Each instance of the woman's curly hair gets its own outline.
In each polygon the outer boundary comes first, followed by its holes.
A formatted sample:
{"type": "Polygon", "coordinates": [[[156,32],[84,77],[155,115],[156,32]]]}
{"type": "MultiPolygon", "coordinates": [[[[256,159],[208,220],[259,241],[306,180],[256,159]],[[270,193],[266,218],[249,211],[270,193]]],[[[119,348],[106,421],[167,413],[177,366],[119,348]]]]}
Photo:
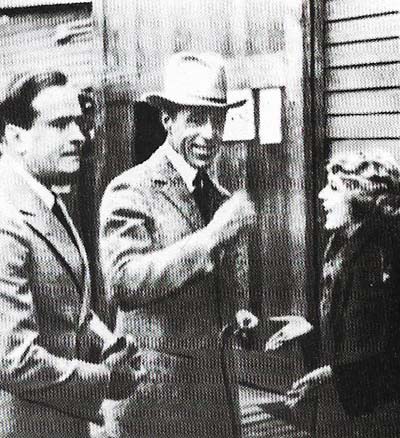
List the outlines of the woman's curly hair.
{"type": "Polygon", "coordinates": [[[348,153],[335,155],[328,163],[327,168],[328,173],[339,177],[347,189],[352,190],[353,200],[353,213],[356,219],[361,219],[368,215],[375,215],[388,218],[400,217],[400,166],[390,154],[382,152],[361,152],[357,153],[348,153]]]}

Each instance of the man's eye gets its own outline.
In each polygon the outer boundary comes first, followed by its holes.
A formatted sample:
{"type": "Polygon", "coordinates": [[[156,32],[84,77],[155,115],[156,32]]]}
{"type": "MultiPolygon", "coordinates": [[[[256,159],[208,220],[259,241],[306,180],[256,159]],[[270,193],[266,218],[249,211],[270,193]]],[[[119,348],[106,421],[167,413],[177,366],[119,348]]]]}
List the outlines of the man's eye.
{"type": "Polygon", "coordinates": [[[49,124],[53,127],[59,129],[65,129],[70,121],[66,119],[58,119],[53,121],[49,124]]]}
{"type": "Polygon", "coordinates": [[[50,126],[60,130],[65,129],[69,126],[68,125],[74,122],[81,128],[84,122],[83,117],[75,117],[73,118],[62,118],[54,120],[50,122],[50,126]]]}
{"type": "Polygon", "coordinates": [[[197,124],[201,124],[203,123],[205,118],[203,114],[194,114],[190,116],[189,122],[192,123],[197,124]]]}
{"type": "Polygon", "coordinates": [[[337,191],[337,186],[335,185],[331,185],[331,190],[333,191],[337,191]]]}

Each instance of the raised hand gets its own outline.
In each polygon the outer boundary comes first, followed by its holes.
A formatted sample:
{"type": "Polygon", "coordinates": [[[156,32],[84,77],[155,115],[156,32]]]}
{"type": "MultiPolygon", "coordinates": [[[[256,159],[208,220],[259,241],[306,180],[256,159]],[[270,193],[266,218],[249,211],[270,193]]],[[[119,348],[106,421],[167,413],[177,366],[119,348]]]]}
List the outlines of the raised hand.
{"type": "Polygon", "coordinates": [[[237,190],[216,212],[213,218],[206,228],[210,234],[216,246],[226,243],[236,237],[241,233],[252,229],[256,222],[256,213],[253,201],[250,198],[247,192],[243,190],[237,190]]]}

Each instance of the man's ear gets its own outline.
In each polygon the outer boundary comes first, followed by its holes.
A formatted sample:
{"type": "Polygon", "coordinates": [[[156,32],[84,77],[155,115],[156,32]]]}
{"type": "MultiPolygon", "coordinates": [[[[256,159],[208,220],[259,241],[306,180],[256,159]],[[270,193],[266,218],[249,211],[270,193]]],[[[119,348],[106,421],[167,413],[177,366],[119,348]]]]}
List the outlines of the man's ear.
{"type": "Polygon", "coordinates": [[[163,125],[165,130],[168,132],[170,131],[171,123],[172,120],[171,117],[166,111],[162,110],[161,113],[161,121],[163,125]]]}
{"type": "Polygon", "coordinates": [[[8,124],[5,126],[4,137],[6,143],[12,147],[13,151],[21,155],[25,154],[26,150],[26,137],[29,133],[23,128],[12,124],[8,124]]]}

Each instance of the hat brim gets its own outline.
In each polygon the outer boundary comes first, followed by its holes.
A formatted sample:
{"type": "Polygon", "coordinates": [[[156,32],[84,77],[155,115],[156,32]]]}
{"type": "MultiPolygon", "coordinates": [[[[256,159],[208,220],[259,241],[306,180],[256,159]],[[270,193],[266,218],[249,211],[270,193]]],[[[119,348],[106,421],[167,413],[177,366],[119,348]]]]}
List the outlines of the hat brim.
{"type": "Polygon", "coordinates": [[[161,93],[148,93],[143,96],[143,100],[150,105],[159,109],[163,109],[167,107],[173,105],[184,106],[194,106],[214,108],[228,109],[235,108],[241,106],[246,103],[246,99],[239,100],[230,102],[219,102],[215,100],[208,99],[202,98],[187,98],[183,101],[175,98],[164,95],[161,93]]]}

